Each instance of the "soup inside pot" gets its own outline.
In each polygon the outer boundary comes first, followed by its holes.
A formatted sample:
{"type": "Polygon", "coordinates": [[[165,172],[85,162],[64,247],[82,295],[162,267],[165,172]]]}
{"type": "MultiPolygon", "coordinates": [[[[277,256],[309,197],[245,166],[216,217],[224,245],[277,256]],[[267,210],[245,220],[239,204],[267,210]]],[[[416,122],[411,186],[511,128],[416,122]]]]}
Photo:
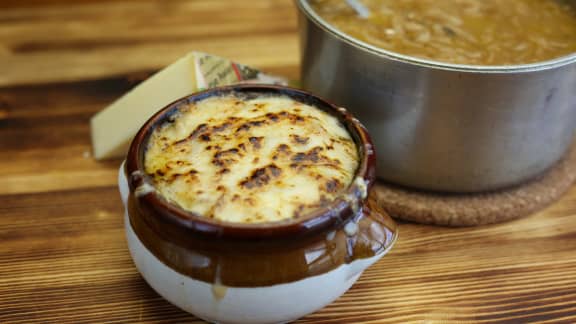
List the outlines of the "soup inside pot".
{"type": "Polygon", "coordinates": [[[310,4],[321,17],[345,33],[365,42],[383,49],[406,55],[457,64],[484,65],[504,65],[527,64],[556,58],[576,52],[576,14],[575,1],[565,0],[361,0],[372,12],[368,18],[362,18],[343,0],[309,0],[310,4]]]}

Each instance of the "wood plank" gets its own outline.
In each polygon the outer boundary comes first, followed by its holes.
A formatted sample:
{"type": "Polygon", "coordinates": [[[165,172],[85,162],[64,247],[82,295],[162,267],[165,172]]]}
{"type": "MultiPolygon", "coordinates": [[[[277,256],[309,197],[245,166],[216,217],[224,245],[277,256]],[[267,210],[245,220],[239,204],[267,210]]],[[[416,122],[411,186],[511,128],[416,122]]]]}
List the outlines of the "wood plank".
{"type": "MultiPolygon", "coordinates": [[[[122,74],[147,70],[156,70],[171,63],[188,51],[196,50],[226,57],[269,71],[288,66],[294,71],[298,63],[295,9],[291,1],[269,1],[265,0],[251,1],[249,6],[244,2],[203,0],[205,1],[127,1],[96,3],[89,2],[71,6],[63,4],[52,6],[4,10],[0,11],[0,60],[3,72],[0,76],[0,86],[102,78],[122,74]]],[[[298,76],[293,72],[288,77],[298,76]]]]}
{"type": "Polygon", "coordinates": [[[0,194],[10,194],[51,191],[112,185],[116,182],[117,170],[121,161],[98,162],[91,158],[91,148],[89,124],[90,117],[139,82],[143,77],[133,75],[104,81],[51,84],[45,87],[13,87],[0,89],[0,108],[3,113],[0,117],[0,150],[3,156],[9,157],[0,160],[0,194]]]}
{"type": "MultiPolygon", "coordinates": [[[[407,224],[401,226],[402,238],[392,253],[367,271],[350,291],[323,311],[301,321],[313,323],[336,323],[359,320],[379,322],[384,314],[390,322],[450,320],[484,322],[507,320],[522,321],[554,319],[561,315],[573,319],[576,311],[576,284],[574,251],[576,247],[574,220],[565,214],[565,203],[574,200],[575,189],[559,203],[534,216],[514,222],[480,228],[453,229],[407,224]],[[545,229],[552,231],[556,235],[544,235],[545,229]]],[[[0,304],[12,306],[0,310],[0,322],[14,322],[38,319],[65,322],[86,321],[161,320],[194,321],[191,317],[170,306],[147,287],[131,264],[122,233],[122,208],[115,187],[0,196],[0,212],[3,216],[0,226],[0,292],[0,304]],[[37,298],[39,293],[46,298],[37,298]]]]}
{"type": "MultiPolygon", "coordinates": [[[[74,81],[80,79],[94,79],[147,70],[159,69],[170,64],[187,52],[193,50],[209,53],[232,59],[268,72],[288,66],[295,68],[298,61],[294,35],[279,35],[277,36],[251,36],[240,39],[233,37],[220,39],[221,43],[215,43],[210,40],[201,40],[191,41],[133,45],[128,47],[116,46],[102,48],[96,53],[88,49],[48,51],[44,53],[34,53],[2,57],[3,72],[0,76],[0,86],[7,85],[42,83],[65,81],[74,81]],[[62,69],[62,65],[67,65],[67,69],[62,69]],[[256,52],[253,48],[260,48],[256,52]],[[277,43],[277,46],[269,46],[277,43]]],[[[293,71],[288,77],[296,75],[293,71]]]]}
{"type": "Polygon", "coordinates": [[[20,195],[0,195],[0,213],[3,217],[0,227],[0,282],[0,323],[19,323],[42,322],[76,323],[89,321],[104,322],[146,321],[189,320],[191,316],[177,310],[154,293],[140,278],[131,262],[123,235],[122,208],[116,188],[105,188],[20,195]]]}

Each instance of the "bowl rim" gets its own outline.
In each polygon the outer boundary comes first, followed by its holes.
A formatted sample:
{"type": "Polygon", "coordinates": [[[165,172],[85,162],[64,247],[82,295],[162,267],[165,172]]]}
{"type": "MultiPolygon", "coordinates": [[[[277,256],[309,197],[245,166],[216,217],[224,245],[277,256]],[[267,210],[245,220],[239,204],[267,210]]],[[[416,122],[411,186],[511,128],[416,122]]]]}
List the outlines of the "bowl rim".
{"type": "Polygon", "coordinates": [[[297,236],[305,236],[324,231],[346,223],[356,215],[355,211],[365,203],[367,195],[375,180],[375,171],[376,157],[373,143],[366,128],[346,110],[306,91],[285,86],[258,84],[239,84],[230,86],[212,88],[185,96],[169,104],[157,112],[145,122],[132,140],[126,159],[125,170],[130,190],[130,196],[134,196],[135,206],[140,216],[153,217],[172,228],[175,233],[195,233],[203,236],[246,240],[277,239],[293,238],[297,236]],[[233,93],[250,93],[280,95],[287,96],[294,100],[314,106],[338,118],[346,128],[358,147],[359,163],[351,184],[339,196],[326,206],[315,210],[305,217],[274,222],[247,224],[214,220],[183,209],[165,199],[154,189],[138,195],[134,194],[137,188],[146,184],[152,186],[150,177],[145,174],[143,161],[146,143],[155,126],[161,124],[182,105],[200,101],[209,97],[224,95],[233,93]]]}
{"type": "Polygon", "coordinates": [[[349,45],[353,47],[375,55],[399,62],[429,68],[440,70],[463,72],[470,72],[491,74],[506,73],[520,73],[537,72],[562,67],[572,63],[576,63],[576,52],[549,60],[525,64],[503,65],[484,65],[456,64],[410,56],[383,49],[355,38],[337,29],[317,14],[309,4],[309,0],[295,0],[300,13],[302,13],[317,26],[329,34],[349,45]]]}

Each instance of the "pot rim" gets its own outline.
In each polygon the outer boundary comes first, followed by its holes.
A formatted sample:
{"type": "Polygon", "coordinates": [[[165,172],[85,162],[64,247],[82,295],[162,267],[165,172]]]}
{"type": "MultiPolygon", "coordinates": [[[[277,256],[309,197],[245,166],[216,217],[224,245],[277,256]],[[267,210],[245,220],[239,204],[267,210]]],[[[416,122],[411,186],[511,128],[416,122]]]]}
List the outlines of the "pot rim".
{"type": "Polygon", "coordinates": [[[410,64],[433,69],[450,71],[493,74],[524,73],[542,71],[562,67],[572,63],[576,63],[576,52],[553,59],[534,63],[509,65],[477,65],[455,64],[432,60],[424,59],[398,53],[380,48],[357,39],[341,31],[334,27],[318,15],[310,6],[307,0],[296,0],[297,7],[306,17],[324,31],[351,46],[368,53],[403,63],[410,64]]]}
{"type": "Polygon", "coordinates": [[[317,233],[347,222],[355,216],[355,211],[364,204],[368,193],[374,182],[376,157],[371,139],[365,127],[347,111],[317,96],[302,90],[284,86],[257,84],[239,84],[230,86],[212,88],[183,97],[169,104],[150,117],[140,129],[132,141],[127,155],[125,168],[131,195],[133,195],[138,213],[152,215],[179,232],[183,231],[210,237],[250,240],[291,238],[317,233]],[[186,210],[166,200],[155,190],[148,190],[138,195],[134,194],[137,188],[147,187],[153,189],[151,178],[144,173],[144,162],[145,146],[155,126],[162,123],[183,104],[196,102],[209,97],[234,93],[255,93],[263,94],[285,95],[294,100],[314,106],[338,118],[346,128],[357,145],[360,162],[350,185],[330,204],[314,211],[305,217],[266,223],[247,224],[214,220],[186,210]]]}

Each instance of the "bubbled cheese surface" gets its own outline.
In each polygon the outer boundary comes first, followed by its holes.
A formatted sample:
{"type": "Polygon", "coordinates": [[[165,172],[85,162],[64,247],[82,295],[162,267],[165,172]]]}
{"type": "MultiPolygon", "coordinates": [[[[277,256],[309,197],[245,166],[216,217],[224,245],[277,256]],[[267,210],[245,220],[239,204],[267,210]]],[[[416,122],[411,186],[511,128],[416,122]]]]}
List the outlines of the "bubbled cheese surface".
{"type": "Polygon", "coordinates": [[[229,222],[244,223],[264,223],[302,217],[313,210],[328,204],[351,183],[358,165],[358,154],[356,145],[343,125],[334,117],[318,109],[285,97],[271,96],[247,97],[229,95],[217,97],[211,97],[183,107],[165,123],[154,130],[149,140],[145,157],[145,170],[152,178],[157,191],[170,202],[202,216],[229,222]]]}

